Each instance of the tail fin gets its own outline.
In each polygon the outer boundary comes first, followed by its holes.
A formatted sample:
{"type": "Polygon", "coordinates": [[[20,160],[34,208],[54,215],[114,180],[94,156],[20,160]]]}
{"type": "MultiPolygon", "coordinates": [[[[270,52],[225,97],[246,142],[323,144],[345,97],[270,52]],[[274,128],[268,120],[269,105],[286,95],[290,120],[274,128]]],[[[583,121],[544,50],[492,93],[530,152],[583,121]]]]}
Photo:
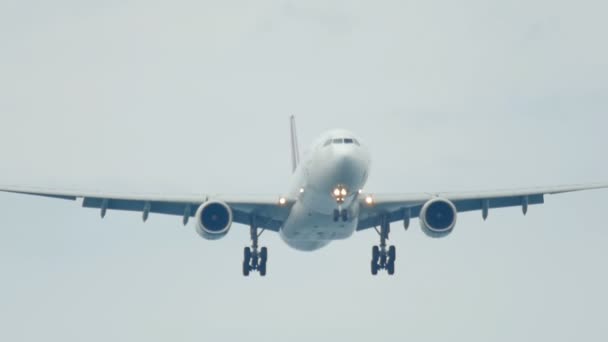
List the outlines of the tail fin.
{"type": "Polygon", "coordinates": [[[296,127],[295,117],[292,115],[290,118],[291,143],[291,148],[292,166],[292,170],[294,173],[299,163],[300,158],[299,151],[298,141],[296,127]]]}

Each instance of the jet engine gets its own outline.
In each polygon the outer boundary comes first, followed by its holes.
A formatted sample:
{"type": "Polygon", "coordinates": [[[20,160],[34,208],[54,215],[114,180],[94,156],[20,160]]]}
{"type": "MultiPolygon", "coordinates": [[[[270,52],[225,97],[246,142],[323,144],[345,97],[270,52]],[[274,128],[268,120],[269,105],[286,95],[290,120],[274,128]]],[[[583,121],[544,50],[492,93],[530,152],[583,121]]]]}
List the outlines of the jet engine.
{"type": "Polygon", "coordinates": [[[422,230],[428,237],[439,238],[444,237],[450,234],[453,230],[456,224],[457,214],[457,210],[454,204],[450,200],[439,198],[429,200],[422,208],[419,217],[422,230]]]}
{"type": "Polygon", "coordinates": [[[202,237],[208,240],[216,240],[225,236],[228,232],[231,226],[233,218],[232,211],[226,203],[218,201],[208,201],[202,204],[201,204],[197,211],[195,216],[196,220],[196,232],[202,237]]]}

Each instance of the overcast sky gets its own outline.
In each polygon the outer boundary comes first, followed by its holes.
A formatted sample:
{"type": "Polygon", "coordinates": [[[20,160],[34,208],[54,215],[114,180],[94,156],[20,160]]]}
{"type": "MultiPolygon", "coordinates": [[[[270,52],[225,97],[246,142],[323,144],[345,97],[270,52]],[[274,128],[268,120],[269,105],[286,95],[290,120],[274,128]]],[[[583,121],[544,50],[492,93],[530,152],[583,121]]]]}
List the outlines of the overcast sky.
{"type": "MultiPolygon", "coordinates": [[[[296,1],[67,1],[0,0],[0,183],[90,190],[179,193],[281,193],[287,189],[290,173],[288,115],[296,114],[302,147],[326,129],[341,127],[356,131],[372,152],[373,166],[367,190],[373,192],[453,191],[608,181],[607,143],[608,84],[607,5],[602,1],[296,1]]],[[[396,341],[607,341],[608,235],[606,220],[608,190],[546,197],[546,205],[531,207],[527,218],[516,208],[492,211],[485,224],[480,213],[462,214],[453,235],[441,240],[428,239],[415,223],[407,233],[395,223],[391,240],[399,252],[395,277],[369,275],[371,247],[379,242],[374,231],[366,231],[310,254],[289,249],[274,232],[264,233],[261,243],[269,248],[268,277],[241,277],[242,248],[249,243],[247,226],[235,225],[224,240],[204,241],[178,218],[152,215],[145,225],[137,213],[110,212],[102,222],[96,210],[78,208],[76,203],[0,193],[0,341],[210,341],[214,340],[367,341],[378,338],[396,341]]]]}

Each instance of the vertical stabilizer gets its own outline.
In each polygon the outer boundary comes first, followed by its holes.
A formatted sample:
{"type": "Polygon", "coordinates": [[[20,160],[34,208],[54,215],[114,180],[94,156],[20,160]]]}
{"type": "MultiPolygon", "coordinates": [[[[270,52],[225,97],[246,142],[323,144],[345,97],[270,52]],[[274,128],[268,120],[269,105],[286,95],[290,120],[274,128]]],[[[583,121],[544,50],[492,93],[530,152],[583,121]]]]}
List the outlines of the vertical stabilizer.
{"type": "Polygon", "coordinates": [[[290,118],[291,143],[291,148],[292,166],[292,170],[294,173],[299,163],[300,156],[299,155],[299,150],[297,134],[295,118],[293,115],[290,118]]]}

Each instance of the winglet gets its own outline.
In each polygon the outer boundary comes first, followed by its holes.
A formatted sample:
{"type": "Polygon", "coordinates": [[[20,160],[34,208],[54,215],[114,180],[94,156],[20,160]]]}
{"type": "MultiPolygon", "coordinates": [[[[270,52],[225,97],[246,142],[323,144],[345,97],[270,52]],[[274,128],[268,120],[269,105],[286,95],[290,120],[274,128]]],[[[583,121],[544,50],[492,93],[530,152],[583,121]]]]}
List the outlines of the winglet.
{"type": "Polygon", "coordinates": [[[299,163],[300,156],[299,155],[299,149],[297,135],[295,117],[292,115],[290,118],[290,122],[291,144],[291,148],[292,166],[292,170],[294,173],[299,163]]]}

